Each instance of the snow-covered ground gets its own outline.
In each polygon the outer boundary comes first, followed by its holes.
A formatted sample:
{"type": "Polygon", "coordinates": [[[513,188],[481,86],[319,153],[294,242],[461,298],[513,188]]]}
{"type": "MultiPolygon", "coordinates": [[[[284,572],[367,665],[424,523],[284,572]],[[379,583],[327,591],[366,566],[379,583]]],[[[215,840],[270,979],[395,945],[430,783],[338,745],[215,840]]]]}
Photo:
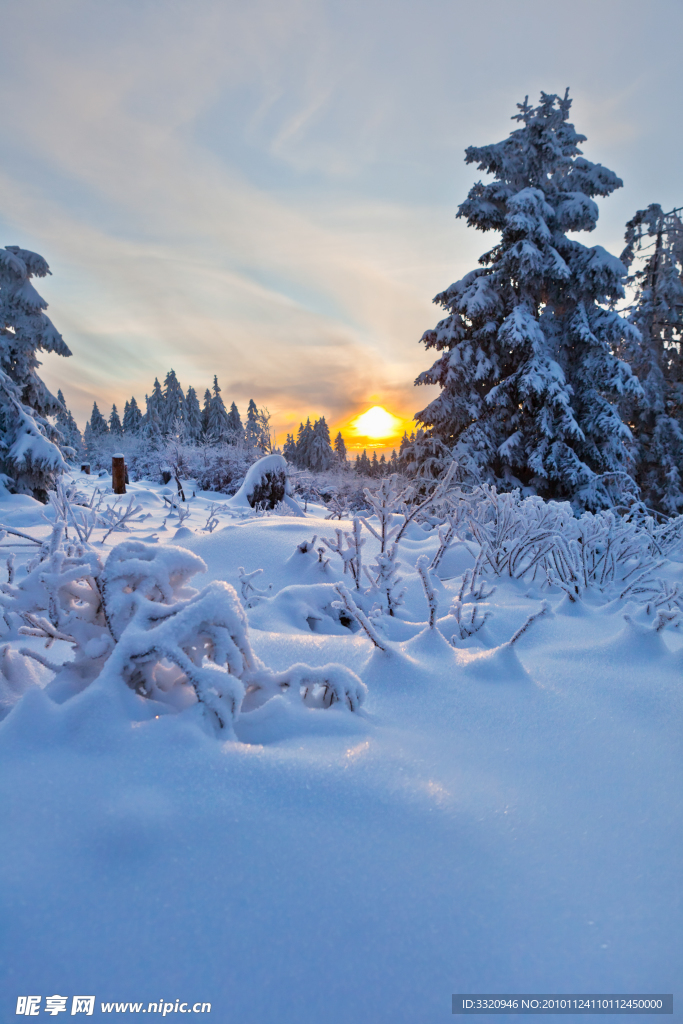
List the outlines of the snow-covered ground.
{"type": "MultiPolygon", "coordinates": [[[[3,1020],[13,1019],[18,995],[95,994],[97,1017],[101,1002],[210,1001],[212,1019],[222,1022],[319,1024],[446,1021],[454,992],[676,992],[681,980],[681,693],[683,646],[678,630],[654,631],[638,620],[634,604],[589,591],[580,602],[520,580],[489,578],[496,591],[480,605],[492,615],[478,634],[451,647],[456,622],[447,610],[477,550],[470,541],[456,542],[439,566],[437,627],[428,629],[428,607],[415,562],[437,550],[438,532],[411,525],[399,552],[408,593],[401,617],[386,625],[386,652],[337,620],[333,584],[343,579],[339,558],[297,546],[351,524],[325,522],[323,509],[309,506],[306,518],[219,511],[216,529],[202,531],[213,496],[199,496],[179,533],[156,484],[129,488],[144,509],[127,536],[186,547],[204,560],[209,570],[195,585],[222,579],[239,589],[239,569],[264,571],[253,583],[268,595],[248,611],[250,640],[257,656],[273,670],[339,662],[359,675],[368,689],[362,709],[311,707],[282,694],[237,719],[234,740],[218,738],[194,708],[150,717],[149,702],[96,683],[60,705],[31,687],[1,724],[3,1020]],[[544,601],[549,605],[512,647],[506,643],[544,601]]],[[[50,533],[42,505],[16,496],[0,503],[1,522],[36,536],[50,533]]],[[[681,563],[673,561],[659,572],[680,581],[681,563]]],[[[25,637],[11,644],[43,650],[42,640],[25,637]]],[[[78,486],[87,491],[102,482],[77,475],[78,486]]],[[[366,563],[378,546],[367,531],[366,563]]],[[[43,685],[51,672],[31,662],[43,685]]],[[[47,654],[69,653],[58,640],[47,654]]],[[[105,552],[124,539],[112,533],[105,552]]],[[[18,546],[17,563],[33,552],[18,546]]]]}

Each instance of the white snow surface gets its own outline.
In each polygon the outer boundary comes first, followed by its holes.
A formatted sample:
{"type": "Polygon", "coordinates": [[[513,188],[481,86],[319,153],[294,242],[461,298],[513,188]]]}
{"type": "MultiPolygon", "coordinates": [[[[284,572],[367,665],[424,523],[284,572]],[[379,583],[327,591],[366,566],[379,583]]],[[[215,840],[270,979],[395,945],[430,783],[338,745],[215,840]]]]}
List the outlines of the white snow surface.
{"type": "MultiPolygon", "coordinates": [[[[309,707],[278,695],[235,720],[235,738],[223,741],[205,727],[197,705],[158,717],[143,698],[102,678],[59,706],[42,689],[52,676],[34,661],[21,679],[18,646],[44,649],[38,638],[11,643],[6,700],[14,706],[0,726],[0,790],[2,794],[2,1019],[14,1019],[17,995],[91,993],[103,1001],[210,1001],[212,1020],[245,1024],[374,1024],[385,1021],[427,1024],[451,1019],[451,993],[675,992],[681,981],[681,693],[683,645],[677,629],[656,633],[638,620],[636,605],[590,592],[573,604],[561,590],[494,578],[495,593],[481,604],[492,615],[479,632],[451,647],[456,621],[449,611],[464,571],[474,566],[477,544],[457,542],[432,576],[437,629],[428,629],[429,608],[415,562],[438,549],[438,534],[412,525],[399,547],[406,597],[398,618],[383,621],[388,653],[376,649],[361,630],[341,624],[335,582],[354,590],[335,555],[319,553],[320,539],[352,524],[326,522],[319,507],[301,518],[249,513],[224,503],[213,533],[202,529],[212,500],[197,496],[180,531],[162,498],[170,489],[142,482],[128,488],[143,509],[130,533],[109,535],[103,554],[125,539],[184,546],[209,567],[196,585],[223,580],[240,591],[239,574],[261,568],[258,598],[247,611],[253,653],[277,673],[296,665],[340,664],[358,675],[368,689],[362,709],[309,707]],[[512,647],[506,642],[544,602],[549,606],[512,647]]],[[[1,521],[40,537],[50,534],[42,505],[7,495],[0,502],[1,521]]],[[[378,544],[366,530],[365,563],[377,556],[378,544]]],[[[85,494],[104,481],[75,474],[85,494]]],[[[670,561],[662,571],[680,581],[681,564],[670,561]]],[[[70,648],[58,640],[47,654],[66,657],[70,648]]],[[[17,566],[30,554],[16,537],[17,566]]]]}

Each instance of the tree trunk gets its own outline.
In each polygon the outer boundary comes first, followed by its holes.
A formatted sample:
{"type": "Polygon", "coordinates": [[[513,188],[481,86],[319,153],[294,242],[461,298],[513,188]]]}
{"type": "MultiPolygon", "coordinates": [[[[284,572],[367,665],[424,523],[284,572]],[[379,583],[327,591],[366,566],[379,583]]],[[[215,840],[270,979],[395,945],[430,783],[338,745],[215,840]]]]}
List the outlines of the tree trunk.
{"type": "Polygon", "coordinates": [[[88,475],[90,475],[90,463],[86,462],[86,463],[81,464],[81,471],[87,474],[88,475]]]}
{"type": "Polygon", "coordinates": [[[125,481],[126,473],[125,460],[123,455],[118,454],[112,456],[112,487],[115,494],[126,494],[126,489],[125,481]]]}

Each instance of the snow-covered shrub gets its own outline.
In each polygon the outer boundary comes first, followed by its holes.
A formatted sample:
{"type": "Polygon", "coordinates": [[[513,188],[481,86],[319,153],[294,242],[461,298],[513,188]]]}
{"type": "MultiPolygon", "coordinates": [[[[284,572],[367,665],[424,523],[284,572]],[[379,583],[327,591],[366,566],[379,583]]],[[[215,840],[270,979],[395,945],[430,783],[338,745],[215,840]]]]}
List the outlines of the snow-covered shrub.
{"type": "Polygon", "coordinates": [[[118,451],[123,452],[131,480],[145,479],[161,480],[162,467],[168,467],[171,476],[184,480],[194,480],[199,490],[219,492],[230,496],[236,493],[243,481],[249,468],[262,454],[259,448],[250,448],[242,444],[229,444],[224,442],[191,444],[175,440],[165,440],[159,436],[151,438],[133,434],[120,436],[107,434],[91,435],[88,446],[88,456],[93,471],[104,470],[111,472],[111,456],[118,451]]]}
{"type": "Polygon", "coordinates": [[[370,583],[370,593],[373,598],[376,594],[380,600],[380,608],[386,611],[389,616],[395,616],[397,609],[404,603],[405,589],[401,587],[404,577],[397,575],[401,564],[397,557],[398,551],[398,544],[394,543],[389,547],[377,553],[374,563],[363,569],[370,583]]]}
{"type": "MultiPolygon", "coordinates": [[[[327,706],[340,701],[355,711],[364,700],[365,686],[353,673],[340,666],[327,665],[322,670],[298,664],[286,672],[273,673],[254,655],[249,641],[246,615],[232,586],[216,580],[198,592],[187,583],[192,576],[207,569],[201,558],[182,548],[129,539],[114,547],[105,562],[100,550],[80,538],[76,519],[56,518],[49,541],[36,543],[40,549],[21,580],[1,585],[0,600],[7,626],[19,625],[18,634],[44,639],[48,648],[58,641],[71,646],[72,658],[59,663],[27,648],[19,652],[55,673],[46,691],[61,703],[98,679],[106,685],[122,680],[140,696],[178,710],[198,702],[217,727],[231,731],[232,723],[240,713],[246,694],[259,693],[258,703],[277,693],[294,694],[313,706],[327,706]]],[[[16,668],[6,657],[0,661],[0,672],[7,665],[6,683],[11,685],[16,668]]]]}
{"type": "Polygon", "coordinates": [[[499,493],[493,487],[476,487],[466,498],[467,510],[463,520],[480,546],[480,569],[496,575],[539,580],[560,586],[573,600],[589,587],[602,590],[613,584],[618,585],[620,596],[625,596],[637,581],[649,579],[661,563],[657,560],[681,544],[683,516],[658,524],[652,518],[620,516],[615,511],[587,512],[576,518],[569,503],[545,502],[537,496],[522,498],[519,491],[499,493]]]}
{"type": "Polygon", "coordinates": [[[344,574],[349,573],[353,579],[356,590],[360,590],[363,576],[362,555],[362,549],[366,542],[365,538],[362,538],[361,522],[360,518],[354,518],[352,531],[335,530],[336,539],[321,537],[323,544],[331,551],[341,558],[344,574]]]}
{"type": "Polygon", "coordinates": [[[280,503],[286,504],[294,511],[299,511],[298,507],[290,496],[290,490],[287,475],[287,464],[283,456],[276,454],[270,454],[258,459],[248,470],[242,485],[235,495],[235,501],[244,500],[253,508],[273,509],[280,503]]]}

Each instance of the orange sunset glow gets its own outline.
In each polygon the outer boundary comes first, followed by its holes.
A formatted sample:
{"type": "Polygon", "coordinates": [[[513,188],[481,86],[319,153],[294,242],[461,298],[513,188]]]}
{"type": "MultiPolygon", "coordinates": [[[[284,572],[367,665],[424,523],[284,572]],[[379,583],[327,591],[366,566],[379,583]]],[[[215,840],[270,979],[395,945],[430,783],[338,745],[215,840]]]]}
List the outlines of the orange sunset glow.
{"type": "Polygon", "coordinates": [[[350,448],[361,448],[366,447],[378,448],[395,446],[406,428],[410,429],[410,422],[399,416],[394,415],[382,406],[376,405],[369,408],[350,421],[344,430],[342,426],[342,433],[347,435],[350,448]]]}

